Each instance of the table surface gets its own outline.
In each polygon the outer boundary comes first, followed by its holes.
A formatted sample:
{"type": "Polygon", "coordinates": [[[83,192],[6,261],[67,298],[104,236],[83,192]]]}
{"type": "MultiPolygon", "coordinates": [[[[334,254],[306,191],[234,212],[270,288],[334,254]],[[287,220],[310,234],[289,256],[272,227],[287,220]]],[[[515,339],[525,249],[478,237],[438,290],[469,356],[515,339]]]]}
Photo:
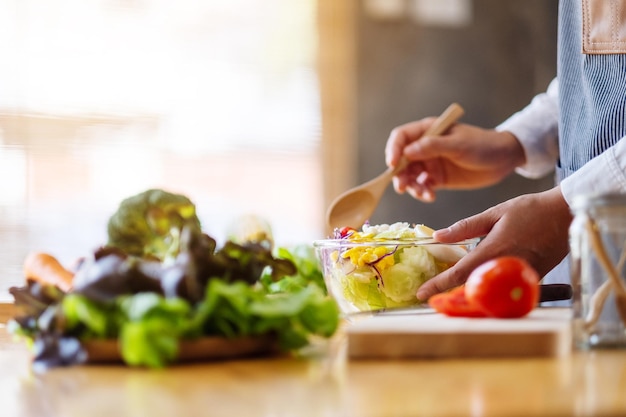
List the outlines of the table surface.
{"type": "MultiPolygon", "coordinates": [[[[575,352],[570,355],[556,358],[403,360],[385,361],[346,361],[345,338],[341,333],[322,349],[306,357],[283,357],[255,358],[179,365],[161,370],[138,369],[115,365],[81,366],[54,369],[41,373],[33,372],[28,351],[22,342],[14,341],[2,324],[0,330],[0,415],[10,417],[187,416],[322,416],[357,416],[361,417],[398,416],[541,416],[626,415],[626,351],[575,352]]],[[[0,304],[0,321],[11,315],[0,304]]]]}

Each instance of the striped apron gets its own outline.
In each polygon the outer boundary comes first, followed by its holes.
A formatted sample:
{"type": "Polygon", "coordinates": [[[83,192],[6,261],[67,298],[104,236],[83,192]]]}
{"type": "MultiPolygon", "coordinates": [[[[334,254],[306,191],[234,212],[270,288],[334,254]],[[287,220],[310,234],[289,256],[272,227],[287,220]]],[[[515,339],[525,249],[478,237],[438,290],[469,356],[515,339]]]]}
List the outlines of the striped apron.
{"type": "MultiPolygon", "coordinates": [[[[557,182],[575,172],[590,160],[599,155],[626,135],[626,0],[560,0],[559,9],[557,74],[559,81],[559,158],[556,168],[557,182]]],[[[569,259],[567,258],[543,279],[543,283],[569,282],[569,259]]]]}

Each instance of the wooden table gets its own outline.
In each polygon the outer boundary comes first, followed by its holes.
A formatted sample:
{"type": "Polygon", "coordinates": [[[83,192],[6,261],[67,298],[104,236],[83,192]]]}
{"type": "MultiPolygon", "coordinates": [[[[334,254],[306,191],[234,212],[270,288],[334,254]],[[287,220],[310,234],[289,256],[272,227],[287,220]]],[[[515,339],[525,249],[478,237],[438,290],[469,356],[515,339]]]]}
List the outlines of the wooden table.
{"type": "Polygon", "coordinates": [[[609,416],[626,415],[626,351],[577,352],[562,358],[379,361],[345,361],[345,346],[340,335],[327,346],[326,354],[307,358],[280,357],[182,365],[162,370],[131,369],[120,366],[82,366],[56,369],[39,374],[32,371],[28,352],[22,344],[13,341],[3,325],[0,332],[0,417],[119,417],[126,416],[167,417],[224,416],[232,417],[265,416],[271,417],[322,416],[326,417],[343,416],[373,417],[386,416],[609,416]]]}

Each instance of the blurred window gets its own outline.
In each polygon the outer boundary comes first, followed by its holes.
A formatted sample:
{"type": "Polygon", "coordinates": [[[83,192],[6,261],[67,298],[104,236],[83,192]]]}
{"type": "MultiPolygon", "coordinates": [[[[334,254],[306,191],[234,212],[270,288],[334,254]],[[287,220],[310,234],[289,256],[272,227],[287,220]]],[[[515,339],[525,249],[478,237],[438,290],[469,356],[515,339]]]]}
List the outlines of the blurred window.
{"type": "Polygon", "coordinates": [[[156,186],[187,195],[196,203],[205,231],[222,242],[236,219],[252,213],[270,221],[277,244],[306,243],[323,233],[320,210],[322,197],[319,97],[315,60],[316,41],[315,0],[45,0],[12,0],[0,2],[0,174],[0,260],[1,298],[8,298],[7,287],[22,284],[21,261],[30,250],[48,251],[68,264],[106,242],[106,221],[123,198],[156,186]]]}

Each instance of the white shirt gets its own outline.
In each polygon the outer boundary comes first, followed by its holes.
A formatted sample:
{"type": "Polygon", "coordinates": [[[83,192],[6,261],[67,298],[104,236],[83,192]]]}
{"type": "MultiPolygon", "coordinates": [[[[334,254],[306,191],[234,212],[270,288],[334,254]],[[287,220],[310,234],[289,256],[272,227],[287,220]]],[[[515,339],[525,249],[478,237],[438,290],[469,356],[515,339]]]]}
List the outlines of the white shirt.
{"type": "MultiPolygon", "coordinates": [[[[559,116],[558,93],[558,81],[555,77],[550,84],[547,91],[534,97],[529,105],[495,128],[499,131],[509,131],[519,140],[525,152],[526,158],[526,164],[516,169],[517,174],[530,178],[538,178],[546,175],[553,171],[559,155],[558,142],[558,120],[559,116]]],[[[587,163],[580,169],[560,182],[561,191],[567,203],[571,205],[575,196],[579,194],[626,193],[626,140],[623,136],[617,143],[587,163]]]]}

